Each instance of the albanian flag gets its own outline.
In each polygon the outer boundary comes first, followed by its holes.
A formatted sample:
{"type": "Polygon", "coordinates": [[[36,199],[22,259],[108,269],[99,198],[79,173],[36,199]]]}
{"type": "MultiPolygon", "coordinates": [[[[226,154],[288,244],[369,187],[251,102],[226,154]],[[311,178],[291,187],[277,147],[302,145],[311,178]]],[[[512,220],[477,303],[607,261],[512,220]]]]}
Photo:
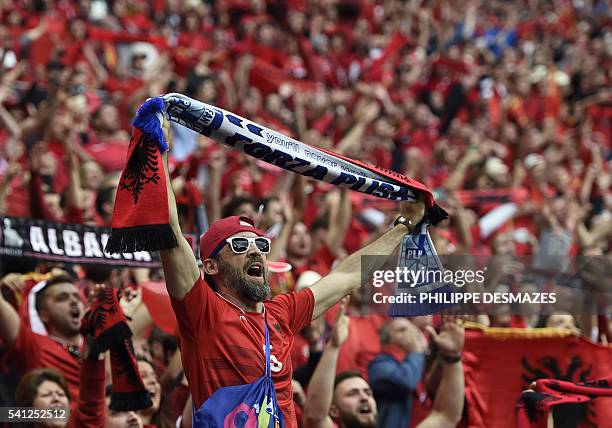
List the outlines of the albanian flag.
{"type": "MultiPolygon", "coordinates": [[[[612,348],[593,343],[583,338],[570,335],[567,331],[559,329],[470,329],[466,330],[466,338],[463,361],[465,370],[466,392],[466,418],[463,426],[470,428],[516,428],[515,405],[522,391],[528,388],[531,382],[541,379],[555,379],[576,383],[609,377],[612,373],[612,348]]],[[[553,408],[555,427],[598,427],[611,426],[612,416],[612,397],[600,397],[591,401],[582,403],[562,404],[553,408]]]]}

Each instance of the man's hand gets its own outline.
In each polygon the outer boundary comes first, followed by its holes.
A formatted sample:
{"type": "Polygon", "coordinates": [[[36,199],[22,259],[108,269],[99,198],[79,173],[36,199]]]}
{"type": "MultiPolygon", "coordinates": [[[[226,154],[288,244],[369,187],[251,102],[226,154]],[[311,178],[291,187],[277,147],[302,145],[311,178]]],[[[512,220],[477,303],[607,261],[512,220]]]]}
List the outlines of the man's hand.
{"type": "Polygon", "coordinates": [[[164,119],[162,124],[162,128],[165,140],[168,146],[168,151],[171,151],[173,147],[173,142],[170,138],[170,122],[166,114],[164,112],[164,119]]]}
{"type": "Polygon", "coordinates": [[[416,325],[409,321],[408,333],[404,336],[402,341],[400,345],[405,352],[408,353],[416,352],[417,353],[423,353],[427,350],[428,344],[425,336],[416,325]]]}
{"type": "MultiPolygon", "coordinates": [[[[87,297],[90,306],[97,300],[103,298],[105,288],[109,286],[105,284],[98,283],[93,286],[90,291],[87,297]]],[[[93,342],[94,337],[92,335],[91,324],[88,330],[83,339],[83,357],[86,361],[89,357],[93,342]]],[[[98,356],[98,360],[104,360],[106,353],[100,353],[98,356]]],[[[81,322],[85,319],[84,317],[81,322]]]]}
{"type": "Polygon", "coordinates": [[[464,328],[462,319],[447,317],[443,319],[439,334],[430,326],[425,327],[440,350],[440,356],[453,358],[441,367],[442,371],[440,383],[436,390],[435,398],[432,411],[416,428],[454,428],[460,422],[463,410],[465,389],[464,373],[462,364],[454,358],[460,357],[464,342],[464,328]]]}
{"type": "Polygon", "coordinates": [[[6,286],[16,294],[20,294],[21,290],[24,286],[24,282],[21,274],[15,273],[9,273],[0,280],[0,285],[6,286]]]}
{"type": "Polygon", "coordinates": [[[226,164],[226,155],[223,150],[219,149],[211,153],[208,164],[208,167],[212,170],[216,172],[221,172],[225,168],[226,164]]]}
{"type": "Polygon", "coordinates": [[[21,167],[18,163],[9,163],[6,171],[5,178],[5,182],[10,182],[14,177],[18,175],[22,168],[21,167]]]}
{"type": "Polygon", "coordinates": [[[380,113],[381,108],[378,102],[373,100],[366,100],[364,106],[358,110],[357,115],[357,120],[365,124],[368,124],[372,122],[377,118],[380,113]]]}
{"type": "Polygon", "coordinates": [[[89,293],[87,296],[87,301],[89,306],[93,305],[96,300],[101,299],[103,298],[106,285],[101,283],[96,283],[98,284],[95,284],[90,288],[89,293]]]}
{"type": "Polygon", "coordinates": [[[306,395],[301,385],[297,380],[293,379],[292,380],[292,388],[293,398],[295,402],[299,405],[303,407],[306,401],[306,395]]]}
{"type": "Polygon", "coordinates": [[[463,157],[462,160],[467,166],[473,165],[483,160],[483,155],[477,150],[472,147],[470,147],[466,152],[463,157]]]}
{"type": "Polygon", "coordinates": [[[432,326],[426,326],[427,331],[438,348],[441,356],[455,357],[461,355],[463,349],[465,333],[462,319],[448,317],[443,320],[438,334],[432,326]]]}
{"type": "Polygon", "coordinates": [[[423,194],[419,194],[419,198],[416,202],[404,201],[400,202],[400,214],[408,219],[411,223],[413,227],[422,219],[425,213],[425,206],[423,194]]]}
{"type": "Polygon", "coordinates": [[[134,289],[129,287],[124,289],[124,291],[119,302],[125,316],[129,318],[132,318],[134,314],[142,304],[142,288],[134,289]]]}
{"type": "Polygon", "coordinates": [[[338,348],[345,342],[348,337],[349,331],[349,319],[346,313],[346,305],[348,300],[347,296],[341,300],[339,309],[336,315],[336,318],[332,327],[331,337],[329,345],[333,347],[338,348]]]}
{"type": "Polygon", "coordinates": [[[292,202],[288,198],[287,194],[284,193],[280,195],[279,199],[281,203],[282,207],[282,212],[284,224],[292,225],[294,223],[293,206],[292,202]]]}

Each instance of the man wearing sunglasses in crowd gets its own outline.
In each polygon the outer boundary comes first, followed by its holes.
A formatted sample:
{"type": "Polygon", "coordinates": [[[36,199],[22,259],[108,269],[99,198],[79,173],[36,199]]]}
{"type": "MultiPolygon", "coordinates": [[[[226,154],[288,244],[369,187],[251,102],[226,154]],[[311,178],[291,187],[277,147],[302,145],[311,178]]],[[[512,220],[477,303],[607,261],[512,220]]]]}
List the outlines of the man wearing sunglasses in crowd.
{"type": "MultiPolygon", "coordinates": [[[[199,409],[216,391],[229,386],[251,384],[267,373],[271,374],[279,408],[283,415],[285,427],[297,427],[292,398],[292,371],[290,355],[294,335],[355,289],[361,287],[361,267],[362,255],[390,255],[405,236],[424,214],[423,202],[400,204],[401,215],[393,228],[372,243],[346,258],[331,272],[311,287],[271,298],[266,257],[270,250],[270,242],[249,218],[235,216],[222,219],[212,224],[200,240],[200,255],[202,262],[203,278],[191,248],[180,230],[173,191],[167,178],[171,226],[179,241],[179,247],[161,252],[166,283],[179,326],[179,342],[183,366],[192,393],[195,409],[199,409]],[[266,368],[266,331],[269,331],[269,372],[266,368]]],[[[168,175],[167,158],[164,153],[165,170],[168,175]]],[[[167,133],[167,119],[163,125],[167,133]]],[[[382,267],[372,265],[372,270],[382,267]]]]}

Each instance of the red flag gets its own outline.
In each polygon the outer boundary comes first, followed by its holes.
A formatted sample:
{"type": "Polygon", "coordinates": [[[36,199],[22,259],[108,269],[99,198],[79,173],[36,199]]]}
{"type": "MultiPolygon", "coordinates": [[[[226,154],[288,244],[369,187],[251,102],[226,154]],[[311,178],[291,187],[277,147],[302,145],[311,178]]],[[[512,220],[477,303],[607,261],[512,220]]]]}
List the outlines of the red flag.
{"type": "MultiPolygon", "coordinates": [[[[568,335],[563,330],[553,329],[487,329],[483,330],[467,330],[464,357],[467,409],[467,422],[465,426],[471,428],[514,428],[516,423],[515,416],[515,404],[522,391],[528,388],[529,384],[537,379],[550,378],[573,382],[581,382],[608,377],[612,372],[612,348],[593,343],[585,339],[568,335]]],[[[588,403],[571,404],[570,417],[575,418],[577,427],[589,422],[597,426],[606,426],[612,418],[612,398],[600,397],[588,403]]]]}
{"type": "Polygon", "coordinates": [[[148,282],[141,284],[142,292],[142,299],[153,321],[160,329],[169,334],[175,335],[177,331],[177,323],[165,285],[163,282],[148,282]]]}

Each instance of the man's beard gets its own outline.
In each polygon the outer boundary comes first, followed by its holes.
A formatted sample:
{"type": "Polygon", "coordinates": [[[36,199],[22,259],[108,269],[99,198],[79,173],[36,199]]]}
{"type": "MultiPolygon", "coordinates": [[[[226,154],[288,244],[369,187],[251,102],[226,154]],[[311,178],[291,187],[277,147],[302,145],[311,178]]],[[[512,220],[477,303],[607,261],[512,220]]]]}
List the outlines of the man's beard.
{"type": "Polygon", "coordinates": [[[372,421],[361,421],[356,415],[346,412],[340,411],[340,416],[338,419],[340,427],[345,428],[377,428],[376,418],[372,421]]]}
{"type": "Polygon", "coordinates": [[[219,273],[224,284],[228,287],[236,291],[242,298],[257,302],[265,301],[270,295],[270,287],[268,282],[267,273],[265,269],[265,261],[258,259],[250,261],[252,262],[256,261],[262,264],[263,283],[260,284],[250,281],[244,272],[223,261],[219,260],[219,273]]]}

